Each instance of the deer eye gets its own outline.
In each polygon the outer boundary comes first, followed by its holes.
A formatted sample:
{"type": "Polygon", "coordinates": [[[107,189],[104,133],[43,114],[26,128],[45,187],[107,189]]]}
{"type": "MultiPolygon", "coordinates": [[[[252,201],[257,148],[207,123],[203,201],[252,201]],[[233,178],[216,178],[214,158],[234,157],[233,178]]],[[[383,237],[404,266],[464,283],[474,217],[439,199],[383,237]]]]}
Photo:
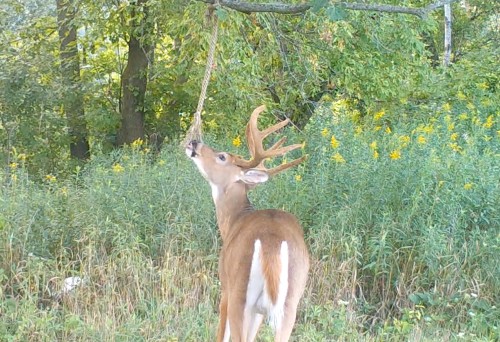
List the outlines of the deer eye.
{"type": "Polygon", "coordinates": [[[219,160],[222,161],[226,161],[226,156],[223,154],[219,154],[218,157],[219,160]]]}

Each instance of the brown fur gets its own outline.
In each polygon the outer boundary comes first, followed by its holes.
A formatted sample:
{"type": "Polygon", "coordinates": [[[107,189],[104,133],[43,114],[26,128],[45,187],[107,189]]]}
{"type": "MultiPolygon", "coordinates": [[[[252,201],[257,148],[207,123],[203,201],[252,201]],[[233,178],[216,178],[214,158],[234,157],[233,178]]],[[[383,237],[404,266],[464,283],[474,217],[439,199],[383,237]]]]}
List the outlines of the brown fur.
{"type": "Polygon", "coordinates": [[[261,255],[261,263],[266,285],[267,291],[272,303],[276,304],[277,300],[280,281],[281,267],[280,253],[281,243],[279,245],[273,248],[262,248],[261,255]],[[269,253],[270,250],[274,253],[269,253]]]}

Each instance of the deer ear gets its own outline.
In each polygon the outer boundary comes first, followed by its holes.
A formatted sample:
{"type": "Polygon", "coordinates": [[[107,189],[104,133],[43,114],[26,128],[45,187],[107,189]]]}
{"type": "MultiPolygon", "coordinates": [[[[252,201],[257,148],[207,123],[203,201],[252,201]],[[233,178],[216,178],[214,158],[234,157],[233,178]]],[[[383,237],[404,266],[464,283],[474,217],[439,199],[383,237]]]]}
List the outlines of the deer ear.
{"type": "Polygon", "coordinates": [[[269,177],[268,173],[262,170],[253,169],[243,170],[240,176],[240,180],[245,183],[251,185],[255,185],[257,184],[266,182],[269,178],[269,177]]]}

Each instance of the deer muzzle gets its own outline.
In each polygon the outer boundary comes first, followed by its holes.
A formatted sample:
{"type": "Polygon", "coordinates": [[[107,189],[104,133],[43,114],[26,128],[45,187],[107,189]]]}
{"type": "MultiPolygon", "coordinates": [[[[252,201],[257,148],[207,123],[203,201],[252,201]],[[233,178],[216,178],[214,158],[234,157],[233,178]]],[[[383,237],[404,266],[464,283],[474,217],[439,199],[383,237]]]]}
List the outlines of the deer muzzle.
{"type": "Polygon", "coordinates": [[[193,158],[197,156],[198,155],[197,150],[197,149],[200,145],[200,144],[197,140],[193,140],[189,142],[186,147],[186,152],[187,156],[193,158]]]}

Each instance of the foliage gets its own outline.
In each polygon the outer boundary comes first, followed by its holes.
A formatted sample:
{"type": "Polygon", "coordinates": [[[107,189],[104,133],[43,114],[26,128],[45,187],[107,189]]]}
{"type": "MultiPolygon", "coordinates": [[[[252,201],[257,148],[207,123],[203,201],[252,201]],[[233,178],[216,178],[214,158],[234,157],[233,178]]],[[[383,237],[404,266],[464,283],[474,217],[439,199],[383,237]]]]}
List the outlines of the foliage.
{"type": "MultiPolygon", "coordinates": [[[[295,213],[303,222],[313,259],[310,279],[294,335],[297,340],[349,339],[353,337],[364,340],[453,339],[496,340],[498,336],[500,275],[496,263],[499,248],[500,209],[498,109],[496,102],[488,101],[492,91],[480,84],[471,95],[457,94],[453,101],[421,105],[408,116],[417,119],[401,120],[408,108],[402,105],[400,114],[380,110],[361,124],[354,105],[342,99],[322,102],[303,132],[287,131],[292,141],[308,137],[304,150],[309,160],[296,170],[280,176],[250,194],[255,206],[281,208],[295,213]]],[[[71,339],[76,340],[132,339],[153,340],[209,340],[214,333],[217,320],[216,309],[219,293],[216,266],[217,253],[220,248],[209,189],[175,143],[156,156],[140,140],[123,150],[110,154],[95,155],[86,167],[76,169],[73,176],[66,179],[48,174],[35,183],[20,158],[12,163],[0,196],[0,297],[0,332],[9,340],[71,339]],[[59,301],[52,298],[68,275],[86,278],[85,284],[59,301]]],[[[218,144],[244,154],[244,147],[229,136],[218,144]]]]}
{"type": "MultiPolygon", "coordinates": [[[[223,9],[218,9],[220,32],[215,69],[210,84],[204,115],[205,130],[219,136],[241,132],[249,108],[265,102],[276,109],[276,116],[289,117],[301,128],[306,125],[319,100],[326,95],[332,97],[343,96],[355,102],[362,117],[381,108],[395,109],[402,100],[419,101],[435,92],[436,88],[426,88],[437,71],[433,66],[439,63],[442,33],[440,12],[436,11],[426,21],[412,16],[346,10],[341,7],[328,5],[323,1],[315,1],[311,11],[295,16],[281,16],[267,13],[249,15],[223,9]]],[[[61,110],[62,97],[66,93],[59,75],[57,24],[55,18],[55,5],[35,0],[24,1],[10,0],[1,4],[0,23],[2,29],[0,61],[0,110],[2,114],[0,137],[4,146],[1,153],[4,166],[16,152],[30,154],[29,167],[33,172],[52,173],[68,172],[74,165],[68,166],[66,120],[61,110]]],[[[154,59],[150,63],[145,108],[147,134],[175,139],[187,129],[199,95],[200,84],[204,70],[210,32],[205,3],[197,1],[166,1],[148,0],[148,25],[156,31],[144,36],[155,45],[154,59]]],[[[132,7],[127,1],[80,1],[73,25],[77,26],[86,119],[92,151],[110,151],[115,143],[120,119],[121,78],[126,62],[130,23],[134,20],[132,7]]],[[[491,15],[497,7],[494,2],[468,1],[469,8],[454,4],[456,61],[468,66],[462,75],[474,75],[471,70],[488,65],[481,60],[489,59],[492,73],[498,52],[493,42],[498,30],[491,15]]],[[[409,1],[407,5],[422,6],[422,1],[409,1]]]]}
{"type": "MultiPolygon", "coordinates": [[[[217,56],[203,118],[207,143],[245,155],[244,126],[252,107],[265,102],[269,109],[262,119],[264,125],[287,115],[297,125],[286,132],[291,141],[304,141],[307,162],[250,193],[256,207],[282,208],[296,214],[303,223],[313,259],[310,278],[293,336],[299,341],[338,340],[394,341],[407,340],[498,340],[499,307],[500,191],[500,133],[497,29],[492,14],[498,6],[495,2],[471,0],[469,8],[453,5],[456,35],[454,64],[445,69],[440,66],[442,18],[438,10],[425,20],[400,15],[347,11],[314,0],[315,9],[302,15],[243,14],[219,8],[220,33],[217,56]]],[[[59,68],[55,6],[36,0],[7,0],[0,5],[0,246],[0,336],[7,341],[70,340],[210,340],[216,328],[218,295],[217,256],[220,246],[209,190],[179,147],[177,139],[188,126],[197,100],[206,58],[210,25],[204,21],[206,6],[198,1],[148,1],[154,26],[155,57],[150,66],[145,108],[147,132],[169,136],[160,153],[144,139],[118,150],[112,150],[119,121],[121,83],[132,11],[126,1],[81,1],[74,25],[78,24],[86,118],[93,155],[85,166],[69,162],[66,122],[61,110],[63,91],[59,68]],[[80,276],[86,281],[73,292],[61,297],[62,282],[68,276],[80,276]]],[[[423,1],[405,1],[419,7],[423,1]]],[[[266,330],[264,340],[272,338],[266,330]]]]}

